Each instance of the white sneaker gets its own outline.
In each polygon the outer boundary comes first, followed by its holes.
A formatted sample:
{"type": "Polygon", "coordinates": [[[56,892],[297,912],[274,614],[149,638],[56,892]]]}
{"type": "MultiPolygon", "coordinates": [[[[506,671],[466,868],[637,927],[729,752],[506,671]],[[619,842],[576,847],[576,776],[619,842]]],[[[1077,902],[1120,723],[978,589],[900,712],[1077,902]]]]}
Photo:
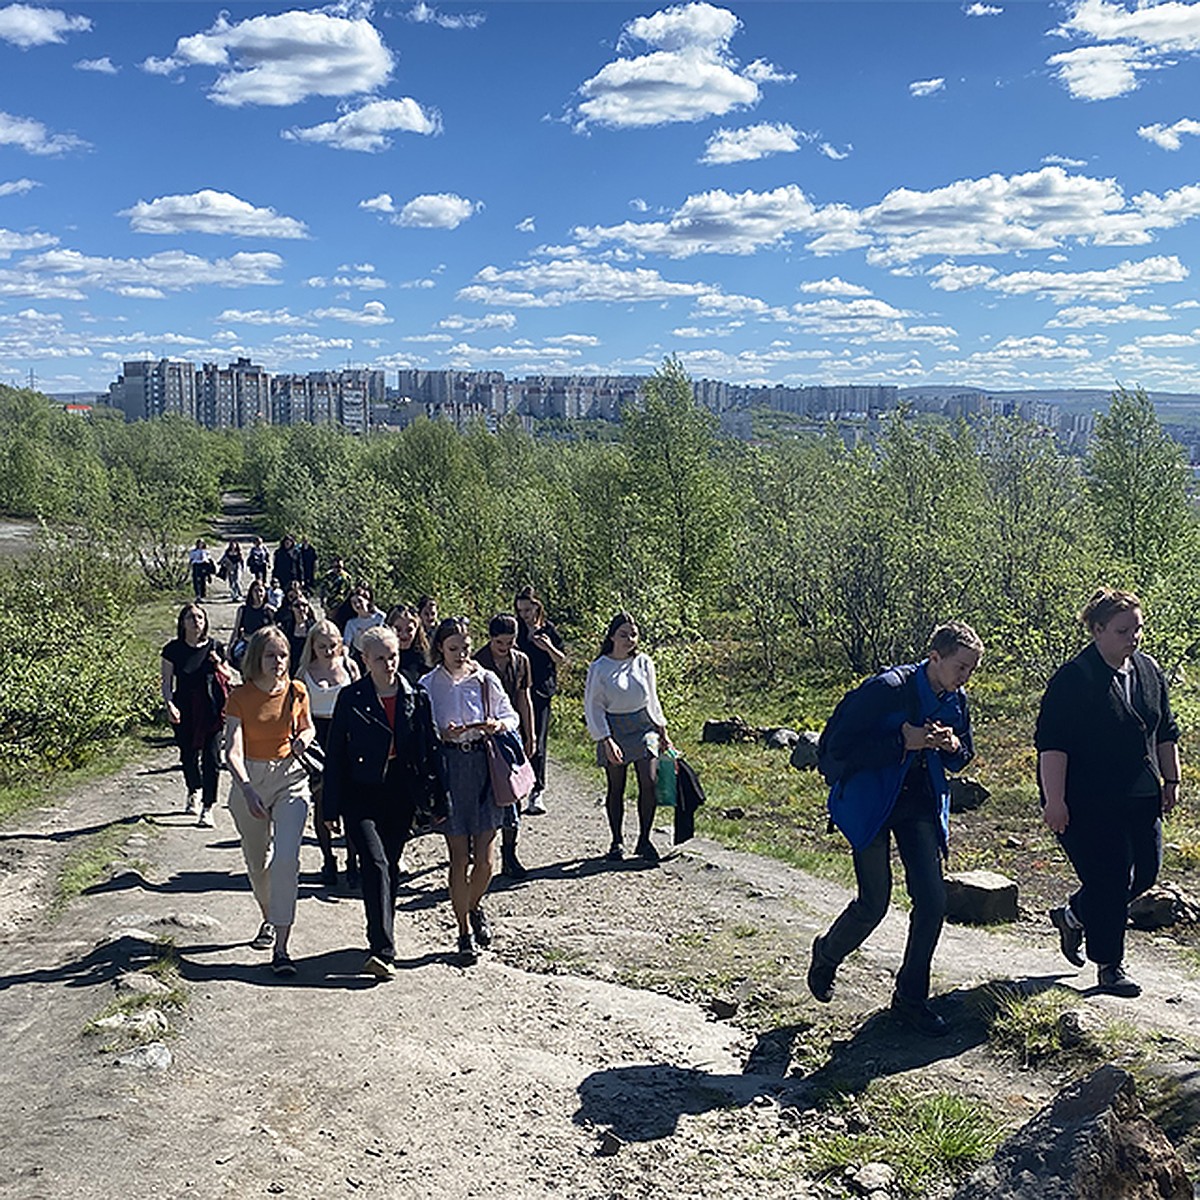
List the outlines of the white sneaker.
{"type": "Polygon", "coordinates": [[[188,795],[185,807],[185,812],[189,815],[198,815],[201,811],[201,798],[200,793],[196,791],[191,791],[188,795]]]}
{"type": "Polygon", "coordinates": [[[529,815],[545,815],[547,810],[540,795],[532,795],[528,801],[525,808],[525,813],[529,815]]]}
{"type": "Polygon", "coordinates": [[[215,828],[215,821],[212,806],[201,808],[197,822],[197,826],[201,828],[215,828]]]}

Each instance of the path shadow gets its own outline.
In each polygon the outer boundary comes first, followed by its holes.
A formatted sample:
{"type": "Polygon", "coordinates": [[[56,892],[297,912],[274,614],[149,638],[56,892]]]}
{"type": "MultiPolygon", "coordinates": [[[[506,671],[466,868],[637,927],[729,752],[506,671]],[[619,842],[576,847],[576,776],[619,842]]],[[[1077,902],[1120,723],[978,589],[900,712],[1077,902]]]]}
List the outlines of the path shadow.
{"type": "MultiPolygon", "coordinates": [[[[364,990],[377,986],[382,982],[363,973],[366,950],[353,948],[341,948],[316,954],[293,957],[297,972],[293,978],[275,977],[270,968],[270,953],[251,950],[247,942],[232,944],[190,945],[178,949],[180,977],[187,983],[201,983],[230,980],[256,986],[323,989],[364,990]],[[258,961],[209,963],[197,961],[198,956],[224,952],[244,946],[247,957],[255,956],[258,961]]],[[[413,958],[395,960],[396,971],[403,972],[446,961],[451,955],[439,953],[427,953],[413,958]]]]}
{"type": "Polygon", "coordinates": [[[925,1038],[903,1025],[885,1009],[869,1016],[849,1038],[835,1043],[827,1063],[809,1074],[793,1071],[793,1053],[797,1042],[816,1026],[812,1022],[776,1028],[760,1034],[741,1074],[719,1074],[662,1063],[611,1068],[589,1075],[579,1086],[580,1105],[573,1118],[576,1124],[611,1128],[623,1141],[647,1141],[674,1135],[682,1115],[696,1115],[718,1108],[747,1105],[763,1095],[799,1110],[819,1107],[831,1096],[861,1093],[874,1079],[916,1070],[961,1054],[987,1041],[989,1016],[1004,993],[1031,996],[1060,985],[1061,975],[998,980],[938,996],[931,1004],[951,1024],[951,1032],[942,1038],[925,1038]]]}
{"type": "Polygon", "coordinates": [[[31,983],[59,983],[70,988],[89,987],[110,984],[121,974],[143,969],[162,957],[164,946],[162,942],[133,934],[125,934],[98,945],[81,957],[54,967],[42,968],[0,977],[0,991],[31,983]]]}
{"type": "Polygon", "coordinates": [[[0,842],[11,841],[46,841],[59,843],[103,832],[113,828],[136,825],[144,819],[153,820],[152,814],[132,814],[128,816],[87,826],[49,832],[8,831],[0,833],[0,842]]]}
{"type": "Polygon", "coordinates": [[[250,892],[248,877],[243,873],[233,873],[215,870],[199,870],[179,872],[162,881],[148,880],[137,870],[130,869],[119,872],[110,878],[83,889],[82,895],[89,896],[135,891],[158,895],[206,894],[216,892],[250,892]]]}

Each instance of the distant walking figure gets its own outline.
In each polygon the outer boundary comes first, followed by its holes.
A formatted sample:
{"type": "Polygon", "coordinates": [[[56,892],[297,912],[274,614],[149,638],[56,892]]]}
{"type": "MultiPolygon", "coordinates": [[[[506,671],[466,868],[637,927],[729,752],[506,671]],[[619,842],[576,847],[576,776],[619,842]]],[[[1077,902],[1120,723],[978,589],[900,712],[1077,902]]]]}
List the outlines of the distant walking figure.
{"type": "Polygon", "coordinates": [[[297,756],[315,737],[306,688],[288,676],[290,650],[286,638],[278,627],[268,626],[251,636],[243,666],[245,682],[231,691],[226,708],[226,740],[228,764],[233,780],[229,804],[239,835],[253,893],[262,915],[262,924],[251,945],[262,950],[274,947],[272,970],[279,976],[295,975],[295,967],[288,954],[288,941],[296,910],[300,848],[308,811],[309,788],[307,773],[297,756]]]}
{"type": "Polygon", "coordinates": [[[198,603],[206,598],[207,585],[216,569],[212,557],[203,539],[197,539],[195,546],[188,555],[195,599],[198,603]]]}
{"type": "Polygon", "coordinates": [[[1099,990],[1127,998],[1140,994],[1140,986],[1124,970],[1124,948],[1128,903],[1155,884],[1162,858],[1162,817],[1178,804],[1180,780],[1179,729],[1170,707],[1166,681],[1158,663],[1138,649],[1143,631],[1141,603],[1134,593],[1101,587],[1089,600],[1079,618],[1093,640],[1053,675],[1044,695],[1037,723],[1038,776],[1045,824],[1056,834],[1079,878],[1080,888],[1048,915],[1059,934],[1061,952],[1076,966],[1084,966],[1081,948],[1097,964],[1099,990]]]}
{"type": "Polygon", "coordinates": [[[814,996],[825,1003],[832,998],[837,967],[881,923],[890,902],[892,882],[890,855],[893,836],[905,871],[906,885],[912,904],[906,946],[891,1005],[894,1014],[921,1034],[938,1037],[948,1031],[945,1020],[928,1005],[931,964],[944,919],[945,893],[941,859],[947,851],[949,792],[946,770],[960,771],[974,755],[965,684],[981,660],[983,643],[968,625],[952,621],[933,630],[926,659],[916,664],[895,666],[867,680],[843,698],[822,735],[822,755],[838,767],[829,798],[830,817],[852,845],[858,894],[825,935],[815,939],[807,982],[814,996]]]}
{"type": "Polygon", "coordinates": [[[612,617],[601,645],[599,657],[590,664],[585,685],[584,708],[588,732],[596,743],[597,763],[605,769],[607,781],[606,809],[612,840],[606,858],[617,862],[625,857],[623,837],[624,799],[629,764],[633,763],[638,785],[638,838],[634,853],[648,863],[657,864],[660,857],[650,838],[656,803],[655,783],[660,753],[672,747],[658,696],[654,661],[638,648],[639,631],[633,616],[621,611],[612,617]]]}
{"type": "Polygon", "coordinates": [[[530,658],[532,677],[531,691],[534,731],[534,746],[530,755],[536,778],[535,788],[525,809],[531,816],[545,813],[546,764],[552,700],[558,689],[557,670],[566,660],[563,641],[554,625],[546,619],[545,607],[530,585],[517,592],[514,604],[519,623],[516,646],[530,658]]]}
{"type": "Polygon", "coordinates": [[[251,575],[265,586],[267,582],[270,565],[270,552],[265,545],[261,536],[256,536],[247,556],[247,562],[251,575]]]}
{"type": "Polygon", "coordinates": [[[178,616],[176,638],[163,647],[161,669],[162,696],[179,750],[188,793],[185,811],[198,817],[197,825],[210,828],[214,823],[212,811],[217,798],[219,743],[230,680],[223,644],[210,637],[208,617],[203,605],[196,603],[184,606],[178,616]]]}
{"type": "Polygon", "coordinates": [[[224,573],[224,577],[230,589],[230,599],[235,602],[240,602],[242,595],[241,575],[244,563],[242,548],[238,540],[234,539],[229,541],[220,561],[219,565],[224,573]]]}

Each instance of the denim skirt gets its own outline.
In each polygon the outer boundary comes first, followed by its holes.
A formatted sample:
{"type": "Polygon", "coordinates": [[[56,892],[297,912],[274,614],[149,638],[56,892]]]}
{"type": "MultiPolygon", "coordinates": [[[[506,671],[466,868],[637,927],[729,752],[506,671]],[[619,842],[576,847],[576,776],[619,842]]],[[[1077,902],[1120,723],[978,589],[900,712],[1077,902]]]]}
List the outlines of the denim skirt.
{"type": "Polygon", "coordinates": [[[449,813],[447,822],[436,830],[451,836],[470,836],[498,829],[502,825],[505,810],[493,803],[487,755],[481,742],[472,744],[473,749],[465,751],[454,744],[443,744],[440,749],[444,773],[444,779],[449,795],[449,813]]]}
{"type": "MultiPolygon", "coordinates": [[[[646,708],[629,713],[618,713],[610,712],[606,714],[611,736],[620,748],[626,764],[649,758],[656,758],[659,753],[659,736],[657,728],[651,719],[646,708]]],[[[609,764],[601,742],[596,744],[597,764],[605,768],[609,764]]]]}

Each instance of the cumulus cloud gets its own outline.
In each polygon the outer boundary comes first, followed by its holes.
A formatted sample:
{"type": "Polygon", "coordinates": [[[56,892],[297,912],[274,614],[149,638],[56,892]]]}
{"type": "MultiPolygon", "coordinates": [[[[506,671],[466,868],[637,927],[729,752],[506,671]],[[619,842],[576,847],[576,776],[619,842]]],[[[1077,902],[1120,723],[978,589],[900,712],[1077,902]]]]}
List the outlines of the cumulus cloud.
{"type": "Polygon", "coordinates": [[[336,320],[366,326],[379,326],[393,323],[393,318],[387,315],[385,304],[379,301],[367,301],[360,310],[355,310],[337,307],[313,310],[312,316],[316,319],[327,320],[336,320]]]}
{"type": "Polygon", "coordinates": [[[626,269],[610,264],[571,259],[526,265],[503,271],[489,265],[476,274],[474,283],[460,290],[458,298],[467,302],[509,307],[550,308],[578,302],[659,302],[672,299],[697,297],[709,291],[708,285],[667,281],[656,271],[644,268],[626,269]]]}
{"type": "Polygon", "coordinates": [[[544,338],[546,344],[572,347],[591,348],[601,345],[600,339],[594,335],[572,334],[557,335],[544,338]]]}
{"type": "Polygon", "coordinates": [[[13,253],[45,248],[57,244],[58,238],[52,235],[41,233],[20,233],[0,228],[0,259],[11,257],[13,253]]]}
{"type": "Polygon", "coordinates": [[[74,69],[81,71],[109,75],[114,75],[118,73],[118,69],[108,56],[95,59],[84,59],[77,61],[74,65],[74,69]]]}
{"type": "Polygon", "coordinates": [[[481,202],[470,200],[452,193],[437,193],[417,196],[405,204],[393,218],[394,223],[403,227],[438,229],[455,229],[483,207],[481,202]]]}
{"type": "Polygon", "coordinates": [[[806,293],[833,296],[870,296],[870,290],[864,287],[846,281],[837,276],[826,279],[804,282],[799,285],[799,290],[806,293]]]}
{"type": "Polygon", "coordinates": [[[67,14],[59,10],[14,3],[0,9],[0,39],[24,49],[41,45],[66,42],[66,34],[91,31],[92,23],[88,17],[67,14]]]}
{"type": "Polygon", "coordinates": [[[43,156],[55,156],[71,150],[85,148],[88,144],[74,135],[51,133],[43,123],[33,118],[21,117],[0,111],[0,146],[9,145],[33,154],[43,156]]]}
{"type": "Polygon", "coordinates": [[[281,106],[296,104],[312,96],[348,96],[372,91],[387,82],[393,68],[393,58],[373,24],[364,16],[343,16],[337,11],[291,11],[233,22],[223,12],[209,30],[179,39],[169,58],[145,60],[143,69],[160,75],[190,67],[215,68],[218,76],[208,95],[215,103],[235,107],[246,105],[281,106]]]}
{"type": "Polygon", "coordinates": [[[272,208],[259,208],[231,194],[210,189],[203,189],[193,194],[163,196],[149,202],[141,201],[118,214],[130,217],[130,227],[134,232],[156,234],[206,233],[242,237],[260,237],[294,239],[308,237],[304,222],[277,214],[272,208]]]}
{"type": "Polygon", "coordinates": [[[0,197],[17,194],[23,194],[39,186],[39,182],[26,178],[22,178],[17,180],[0,183],[0,197]]]}
{"type": "Polygon", "coordinates": [[[1064,156],[1057,154],[1049,154],[1043,156],[1040,161],[1044,165],[1056,165],[1073,168],[1081,168],[1087,165],[1086,160],[1077,159],[1064,156]]]}
{"type": "Polygon", "coordinates": [[[464,333],[472,333],[487,329],[497,329],[510,330],[516,326],[517,319],[514,313],[491,313],[479,318],[471,318],[456,314],[452,314],[438,321],[437,328],[464,333]]]}
{"type": "Polygon", "coordinates": [[[276,310],[246,310],[226,309],[215,319],[219,322],[227,323],[246,324],[258,326],[299,326],[308,323],[304,318],[293,314],[287,308],[276,310]]]}
{"type": "Polygon", "coordinates": [[[977,1],[964,7],[963,12],[967,15],[973,17],[980,17],[1001,15],[1004,11],[1002,7],[988,5],[977,1]]]}
{"type": "Polygon", "coordinates": [[[423,0],[417,0],[413,7],[403,14],[406,19],[415,23],[426,24],[434,24],[442,28],[453,30],[476,28],[484,22],[485,16],[481,13],[448,14],[441,12],[423,0]]]}
{"type": "Polygon", "coordinates": [[[1188,277],[1189,271],[1176,256],[1156,256],[1138,261],[1124,261],[1114,267],[1080,272],[1033,270],[1004,273],[983,266],[962,268],[944,264],[930,270],[934,287],[952,291],[978,286],[1012,296],[1036,296],[1064,304],[1080,299],[1098,303],[1118,304],[1157,285],[1181,282],[1188,277]]]}
{"type": "Polygon", "coordinates": [[[331,277],[312,276],[304,280],[304,286],[315,288],[324,288],[328,287],[345,289],[376,290],[387,289],[387,283],[375,273],[374,268],[370,263],[352,266],[343,266],[331,277]]]}
{"type": "Polygon", "coordinates": [[[1125,94],[1138,86],[1138,72],[1174,66],[1182,57],[1191,57],[1200,51],[1200,3],[1170,0],[1159,3],[1138,2],[1132,7],[1109,0],[1074,0],[1064,21],[1053,31],[1060,36],[1086,43],[1047,60],[1073,97],[1088,100],[1108,99],[1125,94]]]}
{"type": "Polygon", "coordinates": [[[792,77],[760,59],[741,69],[729,46],[741,23],[731,11],[701,2],[674,6],[628,22],[617,45],[619,56],[578,88],[579,101],[572,113],[579,131],[594,125],[612,128],[640,128],[679,122],[694,122],[752,106],[761,99],[761,83],[789,81],[792,77]],[[645,46],[647,53],[634,53],[645,46]]]}
{"type": "Polygon", "coordinates": [[[940,77],[923,80],[914,81],[909,84],[910,95],[917,98],[924,98],[944,90],[945,86],[945,79],[940,77]]]}
{"type": "Polygon", "coordinates": [[[811,140],[811,135],[799,132],[789,124],[768,122],[736,129],[720,129],[711,135],[699,161],[708,165],[753,161],[775,154],[799,151],[801,140],[811,140]]]}
{"type": "Polygon", "coordinates": [[[405,98],[372,101],[332,121],[305,128],[297,127],[281,132],[284,138],[296,141],[328,145],[338,149],[375,153],[388,149],[393,144],[387,134],[401,132],[429,135],[441,133],[441,118],[436,111],[423,109],[416,100],[405,98]]]}
{"type": "Polygon", "coordinates": [[[1143,307],[1131,303],[1114,307],[1102,308],[1093,305],[1073,306],[1062,309],[1052,318],[1046,322],[1048,328],[1079,328],[1151,321],[1169,321],[1173,319],[1165,307],[1158,305],[1143,307]]]}
{"type": "Polygon", "coordinates": [[[842,161],[849,157],[853,149],[852,144],[847,144],[845,150],[840,150],[827,141],[822,141],[818,148],[821,154],[834,161],[842,161]]]}
{"type": "Polygon", "coordinates": [[[393,198],[390,194],[385,192],[371,198],[359,202],[359,209],[389,214],[396,212],[393,198]]]}
{"type": "Polygon", "coordinates": [[[1138,135],[1165,150],[1176,151],[1180,149],[1182,144],[1181,139],[1182,135],[1200,135],[1200,121],[1192,118],[1182,118],[1171,125],[1153,124],[1139,127],[1137,131],[1138,135]]]}
{"type": "Polygon", "coordinates": [[[531,216],[527,216],[517,223],[514,228],[519,232],[530,233],[536,232],[536,228],[535,219],[531,216]]]}

